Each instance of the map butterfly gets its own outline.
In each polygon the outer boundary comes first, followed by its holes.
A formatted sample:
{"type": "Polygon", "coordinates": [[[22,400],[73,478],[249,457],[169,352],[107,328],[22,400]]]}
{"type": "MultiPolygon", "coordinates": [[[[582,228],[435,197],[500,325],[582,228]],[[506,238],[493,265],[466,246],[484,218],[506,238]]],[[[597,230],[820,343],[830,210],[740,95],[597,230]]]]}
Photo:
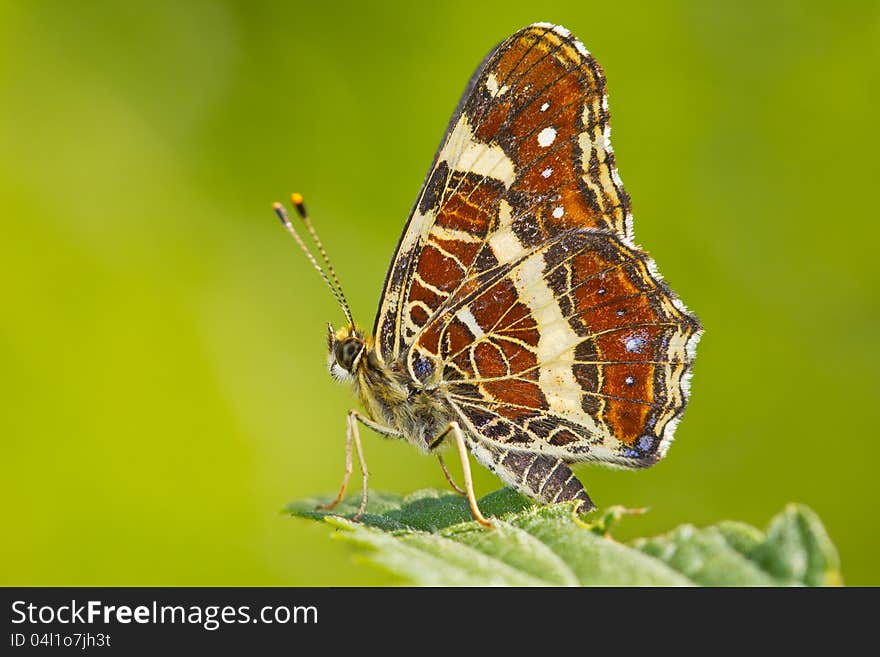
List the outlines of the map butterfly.
{"type": "Polygon", "coordinates": [[[538,22],[515,33],[490,52],[471,79],[450,123],[391,260],[371,337],[355,324],[337,277],[298,194],[291,198],[323,261],[323,269],[294,228],[281,203],[273,208],[326,282],[346,315],[347,325],[337,331],[328,325],[328,366],[333,377],[352,384],[366,411],[348,413],[345,476],[337,499],[322,508],[333,508],[343,497],[353,466],[352,446],[357,450],[364,479],[359,518],[367,503],[367,472],[358,430],[358,423],[437,455],[449,483],[468,498],[473,517],[487,526],[473,492],[468,453],[516,490],[541,503],[575,502],[581,512],[596,508],[570,465],[588,461],[625,468],[645,468],[664,458],[687,402],[692,364],[702,330],[697,320],[662,280],[651,258],[635,245],[630,200],[619,177],[611,144],[605,76],[597,61],[566,28],[538,22]],[[464,490],[455,485],[439,453],[445,444],[456,446],[463,468],[464,490]]]}

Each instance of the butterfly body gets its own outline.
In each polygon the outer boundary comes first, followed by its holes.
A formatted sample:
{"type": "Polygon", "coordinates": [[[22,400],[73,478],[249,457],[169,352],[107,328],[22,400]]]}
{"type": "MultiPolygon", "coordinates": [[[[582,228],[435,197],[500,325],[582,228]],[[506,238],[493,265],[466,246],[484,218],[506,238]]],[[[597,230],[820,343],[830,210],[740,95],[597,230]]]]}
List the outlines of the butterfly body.
{"type": "MultiPolygon", "coordinates": [[[[597,62],[565,28],[539,22],[515,33],[491,51],[472,77],[446,131],[391,261],[371,337],[351,325],[329,335],[331,374],[352,382],[369,417],[349,413],[349,444],[355,417],[385,435],[401,438],[429,453],[453,437],[466,467],[466,451],[513,488],[543,503],[577,501],[585,511],[594,505],[569,465],[589,461],[626,469],[650,467],[664,457],[687,402],[691,369],[702,330],[696,318],[661,279],[651,258],[635,245],[629,197],[623,189],[611,144],[605,76],[597,62]]],[[[471,509],[480,520],[468,479],[471,509]]]]}

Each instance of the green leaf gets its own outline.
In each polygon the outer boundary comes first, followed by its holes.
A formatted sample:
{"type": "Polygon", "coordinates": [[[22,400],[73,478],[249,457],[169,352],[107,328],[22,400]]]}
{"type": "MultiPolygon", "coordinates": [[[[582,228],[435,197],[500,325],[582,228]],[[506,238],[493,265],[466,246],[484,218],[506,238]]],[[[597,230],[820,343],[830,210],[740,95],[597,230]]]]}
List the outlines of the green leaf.
{"type": "Polygon", "coordinates": [[[663,535],[622,544],[603,534],[620,515],[619,508],[598,514],[593,531],[573,519],[571,504],[540,506],[506,487],[482,498],[478,503],[485,516],[493,516],[493,529],[485,529],[472,520],[466,500],[459,495],[427,489],[405,496],[371,492],[367,512],[359,522],[351,521],[360,499],[346,499],[331,513],[314,508],[331,498],[307,499],[292,503],[286,510],[294,515],[321,521],[338,530],[336,536],[357,546],[368,562],[417,585],[444,586],[506,585],[511,586],[809,586],[838,585],[842,583],[838,554],[816,514],[806,507],[792,504],[772,519],[766,533],[740,522],[727,521],[702,529],[687,524],[663,535]]]}

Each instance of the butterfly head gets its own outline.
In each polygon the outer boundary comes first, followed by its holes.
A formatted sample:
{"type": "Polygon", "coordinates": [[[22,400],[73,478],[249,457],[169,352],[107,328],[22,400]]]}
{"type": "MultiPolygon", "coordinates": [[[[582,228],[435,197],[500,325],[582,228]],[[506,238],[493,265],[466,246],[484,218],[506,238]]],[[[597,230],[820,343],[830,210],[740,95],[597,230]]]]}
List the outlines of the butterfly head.
{"type": "Polygon", "coordinates": [[[330,323],[328,325],[328,368],[332,377],[339,381],[348,382],[353,380],[362,362],[367,346],[363,333],[352,324],[335,331],[330,323]]]}

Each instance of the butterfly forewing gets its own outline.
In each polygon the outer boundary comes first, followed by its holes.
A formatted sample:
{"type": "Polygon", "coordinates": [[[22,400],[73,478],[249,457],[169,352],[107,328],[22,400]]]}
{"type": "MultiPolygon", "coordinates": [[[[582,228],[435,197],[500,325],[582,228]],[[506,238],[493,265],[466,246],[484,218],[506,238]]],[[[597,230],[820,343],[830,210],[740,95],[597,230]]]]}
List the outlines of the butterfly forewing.
{"type": "Polygon", "coordinates": [[[566,229],[586,226],[604,228],[629,238],[629,200],[619,181],[610,144],[604,76],[599,65],[577,41],[560,28],[540,24],[524,28],[500,44],[475,73],[444,138],[391,263],[374,330],[383,359],[391,361],[466,273],[491,267],[506,243],[501,260],[515,258],[521,241],[533,246],[566,229]],[[503,231],[494,236],[496,249],[485,248],[491,222],[499,217],[509,219],[503,231]]]}

